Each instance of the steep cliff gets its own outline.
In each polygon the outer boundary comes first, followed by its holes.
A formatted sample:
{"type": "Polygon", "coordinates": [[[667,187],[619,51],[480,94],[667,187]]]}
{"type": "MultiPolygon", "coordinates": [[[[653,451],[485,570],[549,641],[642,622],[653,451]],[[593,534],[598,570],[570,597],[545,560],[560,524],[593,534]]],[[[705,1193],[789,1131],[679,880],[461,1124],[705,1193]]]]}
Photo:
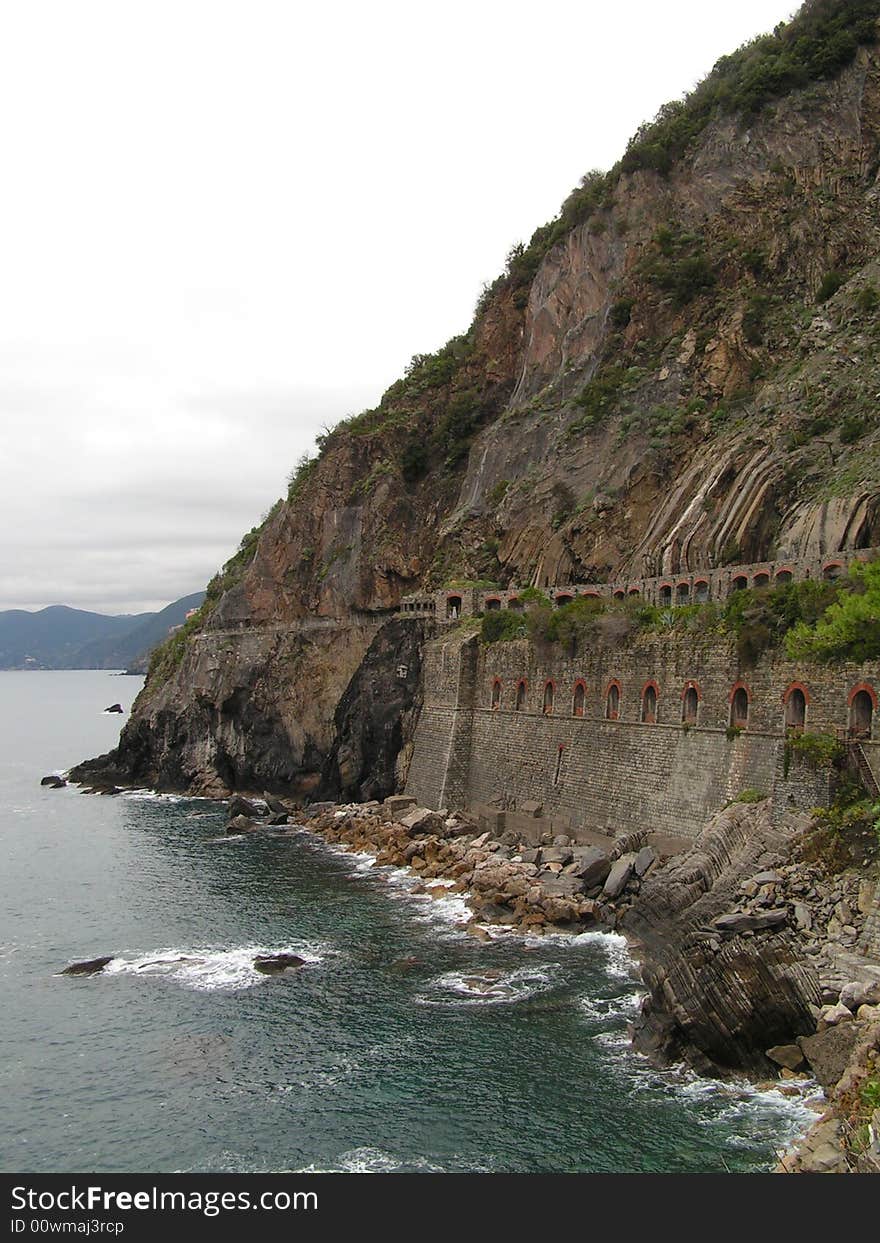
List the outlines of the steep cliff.
{"type": "MultiPolygon", "coordinates": [[[[813,0],[790,25],[724,59],[689,101],[666,107],[607,176],[588,175],[553,222],[511,253],[507,270],[483,296],[472,328],[432,356],[418,356],[375,409],[345,421],[323,439],[317,459],[300,467],[285,498],[214,581],[199,617],[156,660],[116,754],[82,772],[218,794],[233,787],[352,790],[367,779],[344,695],[402,595],[457,579],[543,584],[796,556],[880,544],[880,352],[880,55],[876,43],[880,2],[813,0]]],[[[415,684],[381,728],[402,746],[418,699],[415,684]]],[[[391,642],[378,643],[396,665],[391,642]]]]}

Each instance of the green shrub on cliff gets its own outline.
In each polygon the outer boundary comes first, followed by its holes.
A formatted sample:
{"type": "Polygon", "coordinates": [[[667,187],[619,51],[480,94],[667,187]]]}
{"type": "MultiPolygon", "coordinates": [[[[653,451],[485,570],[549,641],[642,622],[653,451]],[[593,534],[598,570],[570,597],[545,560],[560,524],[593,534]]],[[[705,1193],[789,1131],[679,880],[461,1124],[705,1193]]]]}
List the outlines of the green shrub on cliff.
{"type": "Polygon", "coordinates": [[[765,651],[782,643],[789,631],[800,625],[811,625],[824,615],[826,609],[837,599],[839,588],[835,583],[806,580],[769,588],[752,589],[735,592],[726,603],[722,614],[724,626],[736,639],[738,655],[743,666],[752,667],[765,651]]]}
{"type": "Polygon", "coordinates": [[[880,560],[852,566],[848,577],[841,585],[838,598],[813,622],[802,621],[793,627],[786,639],[786,651],[790,659],[826,662],[850,661],[861,662],[880,657],[880,560]]]}
{"type": "Polygon", "coordinates": [[[785,742],[783,762],[783,777],[787,779],[792,758],[801,758],[813,769],[831,768],[840,762],[845,754],[845,747],[833,734],[804,732],[790,734],[785,742]]]}
{"type": "Polygon", "coordinates": [[[147,677],[151,687],[159,686],[168,680],[181,663],[188,641],[204,627],[216,604],[217,596],[211,598],[207,598],[198,611],[169,636],[163,643],[152,652],[149,663],[147,677]]]}
{"type": "MultiPolygon", "coordinates": [[[[631,140],[623,157],[607,174],[589,172],[564,203],[557,217],[535,231],[527,247],[517,246],[510,256],[506,273],[493,288],[508,281],[514,286],[529,285],[544,255],[571,230],[610,206],[620,177],[643,169],[666,176],[707,126],[720,117],[737,115],[748,124],[768,105],[790,91],[829,78],[852,62],[860,46],[875,43],[880,0],[808,0],[789,23],[780,23],[772,33],[757,38],[717,62],[709,75],[684,99],[664,103],[653,120],[642,125],[631,140]]],[[[690,276],[706,276],[705,271],[694,270],[690,276]]]]}
{"type": "Polygon", "coordinates": [[[642,126],[630,143],[620,166],[625,173],[647,168],[664,174],[715,116],[736,113],[749,121],[774,99],[790,91],[832,76],[852,61],[860,44],[874,43],[876,35],[875,23],[880,11],[878,0],[811,0],[788,24],[780,23],[772,34],[761,36],[719,60],[710,75],[684,100],[663,105],[653,123],[642,126]]]}
{"type": "Polygon", "coordinates": [[[513,611],[496,609],[483,614],[481,625],[481,640],[486,644],[526,637],[527,632],[525,622],[522,616],[513,611]]]}

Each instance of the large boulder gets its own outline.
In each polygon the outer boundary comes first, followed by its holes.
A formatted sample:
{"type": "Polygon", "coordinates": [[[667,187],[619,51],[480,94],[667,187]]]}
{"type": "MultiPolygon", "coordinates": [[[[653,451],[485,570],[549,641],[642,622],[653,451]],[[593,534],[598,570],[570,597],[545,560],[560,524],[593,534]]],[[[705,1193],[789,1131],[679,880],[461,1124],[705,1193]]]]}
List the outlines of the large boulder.
{"type": "Polygon", "coordinates": [[[285,815],[289,814],[290,808],[280,799],[268,792],[264,792],[263,799],[270,813],[274,815],[285,815]]]}
{"type": "Polygon", "coordinates": [[[758,912],[733,912],[718,916],[712,922],[713,926],[720,932],[735,934],[747,931],[751,931],[783,927],[788,922],[788,911],[782,907],[766,911],[758,912]]]}
{"type": "Polygon", "coordinates": [[[604,883],[612,868],[612,861],[606,852],[597,847],[591,846],[572,848],[572,873],[583,881],[587,890],[604,883]]]}
{"type": "Polygon", "coordinates": [[[259,831],[259,826],[251,819],[243,814],[239,814],[232,818],[228,823],[226,827],[226,833],[230,835],[253,833],[259,831]]]}
{"type": "Polygon", "coordinates": [[[803,1050],[796,1044],[786,1044],[772,1047],[766,1050],[769,1059],[781,1067],[795,1072],[803,1068],[805,1060],[803,1050]]]}
{"type": "Polygon", "coordinates": [[[228,810],[230,822],[239,816],[255,819],[260,817],[262,813],[260,809],[251,801],[240,795],[233,795],[229,801],[228,810]]]}
{"type": "Polygon", "coordinates": [[[438,813],[426,808],[416,807],[400,818],[400,825],[411,835],[428,834],[442,830],[443,818],[438,813]]]}
{"type": "Polygon", "coordinates": [[[811,1036],[801,1037],[798,1042],[816,1079],[827,1093],[836,1085],[846,1070],[863,1030],[860,1024],[850,1022],[829,1027],[824,1031],[811,1036]]]}
{"type": "Polygon", "coordinates": [[[636,857],[632,852],[622,856],[613,863],[604,884],[603,891],[604,896],[611,899],[619,897],[623,892],[627,884],[633,875],[636,857]]]}
{"type": "Polygon", "coordinates": [[[840,1003],[855,1013],[863,1005],[873,1006],[880,1003],[880,981],[862,982],[848,982],[840,991],[840,1003]]]}
{"type": "Polygon", "coordinates": [[[541,876],[540,886],[543,893],[548,896],[557,897],[574,897],[585,893],[585,886],[583,881],[571,874],[541,876]]]}
{"type": "Polygon", "coordinates": [[[567,846],[549,846],[543,847],[541,854],[541,859],[543,864],[557,863],[564,866],[571,862],[573,857],[573,853],[571,849],[567,846]]]}
{"type": "Polygon", "coordinates": [[[55,788],[62,788],[66,786],[66,781],[56,774],[50,774],[42,777],[40,784],[42,787],[55,788]]]}
{"type": "Polygon", "coordinates": [[[655,851],[649,846],[644,846],[636,854],[634,865],[635,874],[640,878],[644,877],[654,866],[657,861],[657,856],[655,851]]]}
{"type": "Polygon", "coordinates": [[[113,960],[114,955],[109,955],[90,960],[75,962],[63,969],[61,975],[90,976],[102,972],[107,965],[113,960]]]}
{"type": "Polygon", "coordinates": [[[396,820],[400,820],[416,805],[416,801],[413,797],[401,794],[387,797],[383,805],[384,809],[391,819],[396,820]]]}

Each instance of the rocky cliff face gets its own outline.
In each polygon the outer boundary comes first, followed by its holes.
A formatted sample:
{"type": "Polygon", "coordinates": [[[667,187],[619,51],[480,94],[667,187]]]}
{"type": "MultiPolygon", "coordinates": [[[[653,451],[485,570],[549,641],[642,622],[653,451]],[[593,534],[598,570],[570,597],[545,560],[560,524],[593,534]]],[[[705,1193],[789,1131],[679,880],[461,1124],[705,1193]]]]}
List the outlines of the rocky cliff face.
{"type": "MultiPolygon", "coordinates": [[[[237,787],[352,790],[365,782],[362,759],[373,751],[355,740],[351,705],[366,699],[351,683],[402,595],[458,578],[544,584],[786,556],[809,556],[880,543],[880,430],[874,397],[880,390],[880,264],[880,56],[875,45],[862,47],[841,72],[777,98],[748,119],[719,113],[663,174],[640,168],[609,181],[593,209],[542,255],[532,246],[486,296],[470,332],[414,364],[375,409],[339,425],[324,441],[318,460],[300,471],[287,497],[212,584],[198,622],[157,659],[116,754],[102,768],[120,777],[214,794],[237,787]]],[[[418,697],[415,683],[381,727],[402,744],[418,697]]],[[[396,666],[393,630],[378,643],[396,666]]]]}
{"type": "Polygon", "coordinates": [[[634,1044],[641,1051],[664,1062],[684,1058],[703,1074],[741,1069],[764,1074],[772,1067],[765,1050],[813,1030],[811,1007],[822,999],[817,964],[805,955],[794,934],[785,928],[787,911],[780,923],[750,926],[745,918],[727,928],[722,920],[742,897],[741,886],[753,877],[774,877],[772,869],[788,862],[792,831],[771,825],[767,803],[759,806],[736,804],[715,816],[689,851],[675,859],[653,878],[649,877],[622,925],[644,958],[643,976],[650,991],[635,1025],[634,1044]]]}

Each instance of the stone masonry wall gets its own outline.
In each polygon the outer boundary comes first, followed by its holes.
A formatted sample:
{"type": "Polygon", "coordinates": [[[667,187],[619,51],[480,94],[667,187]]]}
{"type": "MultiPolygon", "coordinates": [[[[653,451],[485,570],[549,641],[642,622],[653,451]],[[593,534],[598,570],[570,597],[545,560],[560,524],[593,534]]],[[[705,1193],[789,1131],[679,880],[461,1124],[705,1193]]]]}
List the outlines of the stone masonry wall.
{"type": "MultiPolygon", "coordinates": [[[[464,807],[497,801],[512,810],[531,800],[543,803],[544,813],[578,828],[621,831],[642,828],[694,836],[716,810],[748,788],[775,795],[775,815],[827,802],[830,775],[795,756],[785,763],[785,694],[795,684],[806,694],[806,730],[847,734],[849,693],[858,685],[880,686],[880,667],[808,667],[770,656],[748,671],[740,668],[733,644],[671,635],[643,635],[624,645],[597,647],[573,657],[555,647],[535,648],[526,640],[483,646],[475,635],[458,632],[427,645],[425,664],[425,705],[417,732],[407,791],[427,805],[464,807]],[[743,731],[730,736],[734,690],[741,685],[749,702],[743,731]],[[693,684],[698,696],[697,722],[682,728],[683,694],[693,684]],[[619,719],[606,719],[607,691],[613,681],[619,689],[619,719]],[[649,683],[656,695],[655,721],[643,721],[643,693],[649,683]],[[581,681],[585,688],[582,717],[574,715],[574,688],[581,681]],[[552,704],[544,711],[547,684],[552,685],[552,704]],[[522,681],[525,691],[517,709],[517,687],[522,681]]],[[[880,743],[864,743],[871,765],[880,767],[880,743]]]]}

